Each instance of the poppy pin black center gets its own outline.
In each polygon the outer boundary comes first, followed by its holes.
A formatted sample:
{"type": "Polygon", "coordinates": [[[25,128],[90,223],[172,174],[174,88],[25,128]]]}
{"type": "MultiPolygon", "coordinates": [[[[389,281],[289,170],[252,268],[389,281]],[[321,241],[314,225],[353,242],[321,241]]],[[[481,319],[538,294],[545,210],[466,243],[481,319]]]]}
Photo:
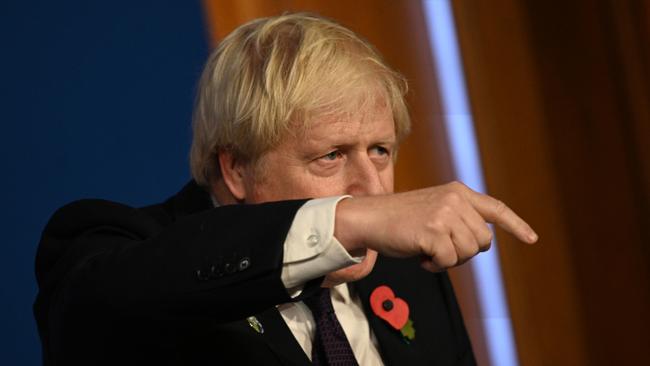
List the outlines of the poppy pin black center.
{"type": "Polygon", "coordinates": [[[393,309],[393,302],[390,300],[386,300],[382,302],[382,307],[385,311],[389,311],[393,309]]]}

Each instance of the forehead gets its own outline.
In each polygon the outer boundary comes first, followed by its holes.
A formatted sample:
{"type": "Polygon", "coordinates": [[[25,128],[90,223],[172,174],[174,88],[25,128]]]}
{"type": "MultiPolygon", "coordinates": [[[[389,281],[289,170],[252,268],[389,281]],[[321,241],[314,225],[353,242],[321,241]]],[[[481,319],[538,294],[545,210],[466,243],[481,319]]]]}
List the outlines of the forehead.
{"type": "Polygon", "coordinates": [[[313,117],[301,127],[296,128],[293,134],[294,143],[296,139],[300,142],[307,143],[317,143],[323,141],[336,140],[341,144],[357,142],[380,140],[391,140],[386,142],[393,142],[395,139],[395,125],[392,111],[386,103],[373,103],[362,107],[362,108],[356,111],[332,115],[326,114],[313,117]]]}

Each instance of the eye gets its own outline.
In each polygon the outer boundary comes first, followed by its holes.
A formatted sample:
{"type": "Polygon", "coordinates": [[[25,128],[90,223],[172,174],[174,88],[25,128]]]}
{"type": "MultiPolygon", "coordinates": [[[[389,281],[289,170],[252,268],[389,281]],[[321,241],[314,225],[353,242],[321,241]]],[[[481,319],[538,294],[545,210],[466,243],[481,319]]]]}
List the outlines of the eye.
{"type": "Polygon", "coordinates": [[[386,157],[391,155],[391,153],[389,149],[385,147],[381,146],[378,145],[371,148],[370,153],[381,157],[386,157]]]}
{"type": "Polygon", "coordinates": [[[342,157],[342,153],[340,151],[336,150],[334,151],[327,153],[329,154],[324,155],[319,158],[321,160],[330,161],[334,161],[342,157]]]}

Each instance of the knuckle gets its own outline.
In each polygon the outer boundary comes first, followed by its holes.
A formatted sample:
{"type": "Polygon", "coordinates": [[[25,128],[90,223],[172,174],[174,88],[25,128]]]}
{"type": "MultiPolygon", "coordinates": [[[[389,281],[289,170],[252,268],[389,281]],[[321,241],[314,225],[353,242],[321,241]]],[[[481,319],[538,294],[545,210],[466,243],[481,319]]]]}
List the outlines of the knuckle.
{"type": "Polygon", "coordinates": [[[442,247],[444,248],[439,248],[436,254],[433,258],[435,263],[440,267],[444,269],[445,268],[449,268],[455,266],[458,262],[458,256],[455,250],[446,246],[442,247]]]}
{"type": "Polygon", "coordinates": [[[430,271],[431,272],[439,272],[444,270],[444,268],[442,268],[432,260],[426,260],[428,261],[422,263],[422,267],[426,270],[430,271]]]}
{"type": "Polygon", "coordinates": [[[453,215],[455,210],[452,205],[448,204],[445,204],[439,207],[437,215],[438,215],[440,221],[445,222],[453,215]]]}
{"type": "Polygon", "coordinates": [[[461,190],[467,188],[466,185],[459,181],[453,181],[449,183],[448,182],[448,186],[453,189],[456,190],[461,190]]]}
{"type": "Polygon", "coordinates": [[[481,235],[481,237],[480,242],[483,244],[490,244],[493,239],[493,235],[492,231],[486,228],[486,229],[481,235]]]}
{"type": "Polygon", "coordinates": [[[429,242],[423,237],[420,235],[415,235],[413,239],[414,247],[415,245],[415,250],[419,250],[421,254],[427,255],[431,255],[431,250],[429,242]]]}
{"type": "Polygon", "coordinates": [[[446,225],[445,221],[439,218],[438,218],[429,222],[427,226],[429,230],[433,232],[438,234],[447,232],[446,231],[446,225]]]}
{"type": "Polygon", "coordinates": [[[479,249],[480,252],[484,252],[490,249],[492,244],[491,241],[480,246],[479,249]]]}
{"type": "Polygon", "coordinates": [[[445,258],[445,267],[448,268],[453,267],[457,265],[459,261],[459,259],[458,255],[454,252],[453,252],[445,258]]]}
{"type": "Polygon", "coordinates": [[[478,242],[474,241],[467,246],[462,254],[461,259],[466,260],[474,256],[479,253],[479,251],[480,247],[478,242]]]}
{"type": "Polygon", "coordinates": [[[446,193],[444,197],[443,196],[444,203],[450,206],[456,206],[462,201],[462,197],[461,194],[455,191],[451,191],[446,193]]]}
{"type": "Polygon", "coordinates": [[[480,244],[477,242],[475,242],[471,249],[470,255],[469,256],[470,258],[476,256],[480,251],[480,244]]]}
{"type": "Polygon", "coordinates": [[[416,248],[414,251],[419,251],[419,254],[429,257],[434,257],[437,253],[439,248],[434,244],[436,244],[431,235],[427,233],[421,233],[413,237],[416,248]]]}
{"type": "Polygon", "coordinates": [[[494,207],[494,211],[497,216],[501,216],[508,210],[508,206],[502,201],[501,200],[497,200],[494,207]]]}

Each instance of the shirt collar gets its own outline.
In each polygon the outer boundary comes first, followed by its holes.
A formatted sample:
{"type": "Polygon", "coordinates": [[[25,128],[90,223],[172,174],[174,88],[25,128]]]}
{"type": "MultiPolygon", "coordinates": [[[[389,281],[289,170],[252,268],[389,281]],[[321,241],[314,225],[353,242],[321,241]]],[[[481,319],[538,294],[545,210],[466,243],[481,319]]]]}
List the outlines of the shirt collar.
{"type": "Polygon", "coordinates": [[[343,302],[345,304],[349,304],[351,301],[351,295],[349,287],[347,283],[343,283],[335,286],[330,289],[330,291],[333,297],[339,301],[343,302]]]}

